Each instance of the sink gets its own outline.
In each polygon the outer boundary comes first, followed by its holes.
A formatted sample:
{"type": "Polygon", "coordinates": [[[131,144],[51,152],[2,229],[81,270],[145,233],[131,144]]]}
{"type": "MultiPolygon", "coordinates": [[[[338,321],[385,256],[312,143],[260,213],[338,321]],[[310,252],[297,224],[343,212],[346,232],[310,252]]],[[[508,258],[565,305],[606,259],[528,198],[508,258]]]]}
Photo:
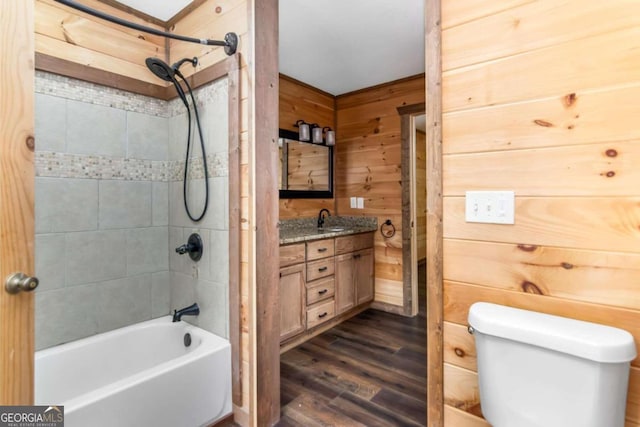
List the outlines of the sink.
{"type": "Polygon", "coordinates": [[[318,228],[318,231],[321,232],[339,232],[347,230],[343,227],[329,227],[327,228],[318,228]]]}

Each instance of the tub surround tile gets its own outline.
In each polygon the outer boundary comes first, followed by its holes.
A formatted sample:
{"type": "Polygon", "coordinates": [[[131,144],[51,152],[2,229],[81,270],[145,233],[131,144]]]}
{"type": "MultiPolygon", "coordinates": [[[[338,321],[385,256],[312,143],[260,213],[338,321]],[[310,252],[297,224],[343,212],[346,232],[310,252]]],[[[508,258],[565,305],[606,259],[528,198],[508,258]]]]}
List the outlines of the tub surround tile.
{"type": "Polygon", "coordinates": [[[148,273],[169,270],[168,241],[169,243],[168,229],[165,227],[152,227],[148,228],[135,228],[127,230],[126,239],[126,268],[128,277],[143,273],[148,273]]]}
{"type": "Polygon", "coordinates": [[[93,335],[99,332],[95,315],[98,303],[97,296],[97,286],[93,284],[66,289],[60,289],[43,292],[37,292],[35,298],[35,315],[36,319],[35,338],[36,351],[42,349],[93,335]]]}
{"type": "Polygon", "coordinates": [[[98,333],[105,332],[143,321],[151,319],[151,274],[145,274],[136,276],[97,283],[97,293],[98,303],[96,309],[96,318],[98,333]]]}
{"type": "Polygon", "coordinates": [[[97,229],[98,193],[98,182],[93,180],[46,178],[37,177],[35,181],[35,198],[37,202],[35,206],[36,233],[83,231],[97,229]]]}
{"type": "Polygon", "coordinates": [[[210,235],[208,249],[209,250],[202,255],[208,257],[211,271],[211,273],[208,279],[218,283],[228,283],[229,279],[229,233],[225,230],[210,230],[210,235]]]}
{"type": "Polygon", "coordinates": [[[36,246],[35,255],[35,267],[36,277],[40,278],[40,283],[36,291],[43,292],[64,287],[66,282],[65,263],[65,255],[66,251],[65,244],[65,235],[61,233],[55,234],[42,234],[36,235],[35,246],[36,246]]]}
{"type": "Polygon", "coordinates": [[[152,182],[152,225],[157,226],[167,226],[169,223],[169,186],[167,182],[152,182]]]}
{"type": "Polygon", "coordinates": [[[150,182],[140,181],[111,181],[101,180],[99,186],[100,202],[99,217],[100,229],[128,228],[139,227],[147,227],[151,225],[152,220],[151,216],[152,204],[152,186],[150,182]]]}
{"type": "Polygon", "coordinates": [[[162,271],[164,272],[153,273],[151,276],[151,317],[154,318],[161,317],[170,314],[170,290],[171,292],[170,283],[170,275],[169,271],[162,271]]]}
{"type": "Polygon", "coordinates": [[[126,232],[122,230],[111,230],[109,231],[98,231],[71,233],[66,234],[66,250],[67,258],[66,269],[68,286],[126,277],[126,232]]]}
{"type": "Polygon", "coordinates": [[[227,291],[228,287],[225,285],[205,280],[197,280],[195,291],[195,302],[199,303],[200,311],[200,315],[192,318],[183,318],[188,322],[228,339],[228,298],[227,291]]]}
{"type": "Polygon", "coordinates": [[[133,112],[127,112],[127,158],[155,160],[168,160],[169,127],[166,119],[161,117],[133,112]]]}
{"type": "Polygon", "coordinates": [[[35,127],[36,149],[40,151],[45,151],[64,152],[66,148],[66,100],[58,97],[35,93],[35,127]]]}
{"type": "Polygon", "coordinates": [[[185,274],[171,271],[170,275],[171,279],[170,300],[170,308],[172,313],[175,310],[179,310],[185,307],[189,306],[195,302],[198,302],[196,292],[197,279],[185,274]]]}
{"type": "Polygon", "coordinates": [[[125,157],[126,153],[126,112],[119,109],[69,100],[67,104],[67,121],[66,148],[68,153],[79,154],[94,154],[125,157]]]}
{"type": "Polygon", "coordinates": [[[174,249],[186,243],[187,239],[184,236],[184,229],[181,227],[170,226],[168,230],[169,236],[169,271],[187,274],[185,256],[178,254],[174,249]]]}

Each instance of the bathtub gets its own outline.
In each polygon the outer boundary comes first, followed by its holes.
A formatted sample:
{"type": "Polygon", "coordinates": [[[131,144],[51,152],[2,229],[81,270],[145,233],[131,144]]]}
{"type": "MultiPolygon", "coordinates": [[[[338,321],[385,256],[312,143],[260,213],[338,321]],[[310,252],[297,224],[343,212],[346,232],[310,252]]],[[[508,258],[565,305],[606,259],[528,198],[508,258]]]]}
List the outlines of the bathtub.
{"type": "Polygon", "coordinates": [[[190,427],[209,425],[231,413],[231,352],[229,341],[182,321],[173,323],[170,315],[36,352],[35,359],[35,404],[40,405],[64,405],[66,427],[134,426],[139,427],[190,427]],[[188,332],[191,338],[190,346],[185,346],[185,336],[188,332]]]}

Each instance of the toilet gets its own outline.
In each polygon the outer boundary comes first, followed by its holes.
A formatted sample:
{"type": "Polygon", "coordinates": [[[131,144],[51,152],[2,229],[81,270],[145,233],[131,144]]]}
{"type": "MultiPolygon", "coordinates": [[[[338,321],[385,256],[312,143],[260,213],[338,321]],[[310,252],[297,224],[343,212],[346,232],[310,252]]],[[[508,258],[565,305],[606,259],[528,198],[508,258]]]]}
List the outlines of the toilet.
{"type": "Polygon", "coordinates": [[[481,408],[484,418],[494,427],[624,427],[630,362],[637,356],[633,337],[627,331],[607,326],[482,302],[471,305],[468,318],[469,330],[475,338],[481,408]]]}

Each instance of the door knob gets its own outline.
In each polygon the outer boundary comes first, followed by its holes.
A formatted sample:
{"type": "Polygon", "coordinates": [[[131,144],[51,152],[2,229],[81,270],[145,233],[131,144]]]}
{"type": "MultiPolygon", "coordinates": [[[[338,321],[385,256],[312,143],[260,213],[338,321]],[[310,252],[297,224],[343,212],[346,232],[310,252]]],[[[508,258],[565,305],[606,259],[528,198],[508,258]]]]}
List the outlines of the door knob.
{"type": "Polygon", "coordinates": [[[19,293],[21,291],[32,291],[38,286],[39,282],[38,278],[25,275],[24,273],[19,272],[11,275],[6,278],[5,283],[5,288],[8,293],[13,294],[19,293]]]}

